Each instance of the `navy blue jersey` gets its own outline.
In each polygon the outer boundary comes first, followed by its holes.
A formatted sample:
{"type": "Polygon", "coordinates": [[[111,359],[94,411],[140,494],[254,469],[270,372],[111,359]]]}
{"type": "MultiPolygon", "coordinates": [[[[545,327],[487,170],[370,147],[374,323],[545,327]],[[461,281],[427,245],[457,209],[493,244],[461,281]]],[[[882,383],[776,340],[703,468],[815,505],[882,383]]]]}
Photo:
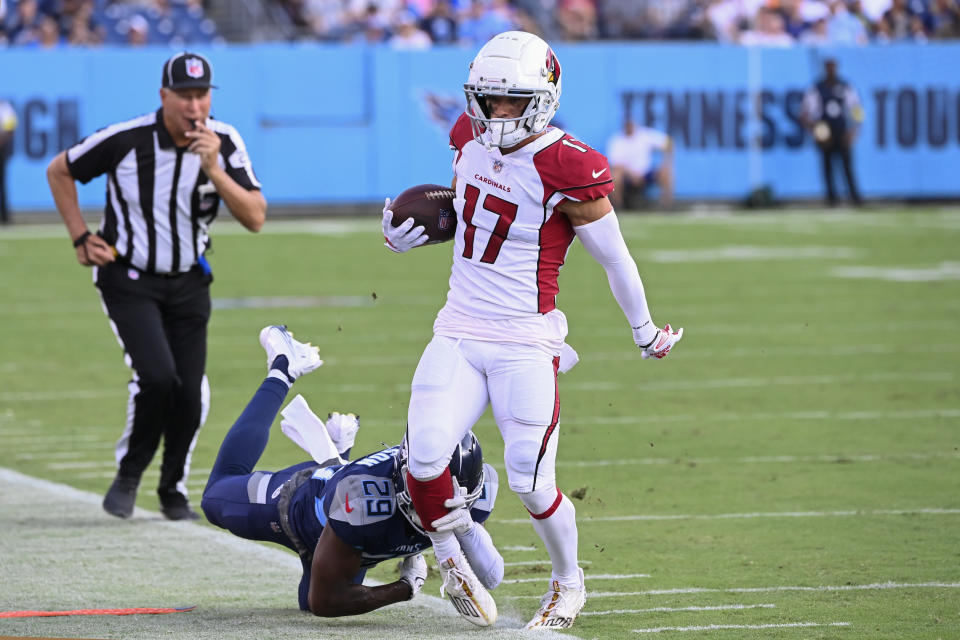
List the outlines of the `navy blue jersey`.
{"type": "MultiPolygon", "coordinates": [[[[335,465],[317,469],[309,479],[295,491],[289,506],[290,525],[312,553],[324,527],[330,526],[341,540],[362,553],[362,568],[366,569],[382,561],[416,554],[432,546],[429,538],[412,527],[398,508],[394,480],[397,471],[399,446],[366,455],[343,466],[335,465]]],[[[486,463],[484,490],[470,511],[474,521],[482,523],[487,519],[494,505],[498,484],[497,472],[486,463]]]]}

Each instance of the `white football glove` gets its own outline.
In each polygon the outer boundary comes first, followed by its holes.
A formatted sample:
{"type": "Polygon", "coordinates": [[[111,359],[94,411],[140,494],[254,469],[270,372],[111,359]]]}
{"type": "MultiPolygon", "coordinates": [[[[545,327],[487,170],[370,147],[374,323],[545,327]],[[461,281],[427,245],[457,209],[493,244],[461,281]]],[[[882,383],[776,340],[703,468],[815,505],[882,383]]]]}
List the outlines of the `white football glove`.
{"type": "Polygon", "coordinates": [[[394,213],[390,209],[391,199],[386,197],[383,211],[382,228],[386,247],[396,253],[402,253],[419,246],[428,241],[424,226],[413,227],[415,221],[410,217],[395,228],[392,223],[394,213]]]}
{"type": "Polygon", "coordinates": [[[360,427],[359,416],[352,413],[342,414],[337,412],[333,412],[328,415],[325,425],[328,433],[338,452],[345,452],[353,447],[357,433],[360,427]]]}
{"type": "Polygon", "coordinates": [[[683,327],[674,332],[668,323],[662,330],[658,329],[655,337],[649,344],[643,345],[638,345],[641,350],[641,356],[643,359],[652,358],[661,359],[667,356],[674,344],[681,340],[683,333],[683,327]]]}
{"type": "Polygon", "coordinates": [[[401,575],[399,580],[409,584],[412,592],[411,599],[420,591],[426,579],[428,571],[428,565],[422,554],[419,553],[415,555],[406,557],[402,562],[400,566],[400,571],[401,575]]]}
{"type": "Polygon", "coordinates": [[[467,492],[465,488],[460,488],[455,478],[453,479],[454,493],[452,498],[445,500],[444,506],[451,510],[448,514],[430,523],[437,532],[445,532],[450,531],[459,536],[467,533],[476,525],[466,506],[465,496],[467,492]]]}

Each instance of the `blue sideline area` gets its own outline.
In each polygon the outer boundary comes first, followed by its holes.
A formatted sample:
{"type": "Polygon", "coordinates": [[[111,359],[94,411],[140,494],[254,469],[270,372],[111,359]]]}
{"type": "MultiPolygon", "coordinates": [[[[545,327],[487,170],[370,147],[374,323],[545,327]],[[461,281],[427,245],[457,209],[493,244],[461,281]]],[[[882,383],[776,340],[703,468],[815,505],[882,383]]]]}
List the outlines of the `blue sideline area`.
{"type": "MultiPolygon", "coordinates": [[[[262,44],[199,48],[213,60],[215,74],[214,115],[235,125],[244,137],[270,203],[287,205],[374,202],[414,184],[448,182],[451,171],[446,132],[464,105],[461,87],[474,51],[455,47],[403,53],[380,47],[309,44],[262,44]]],[[[799,125],[801,95],[819,73],[825,52],[804,48],[766,49],[704,44],[605,43],[557,46],[563,70],[563,94],[557,124],[602,151],[628,111],[639,122],[670,131],[676,146],[677,199],[739,200],[755,186],[770,184],[779,198],[821,198],[820,168],[812,142],[799,125]]],[[[867,116],[854,153],[862,190],[867,198],[959,197],[960,185],[954,170],[960,159],[960,45],[933,43],[923,46],[872,46],[831,51],[842,75],[858,88],[867,116]]],[[[9,178],[13,210],[53,210],[43,171],[52,155],[98,128],[157,108],[162,62],[172,53],[168,47],[0,51],[0,94],[12,100],[21,118],[9,178]]],[[[83,206],[100,207],[105,187],[100,179],[80,190],[83,206]]]]}

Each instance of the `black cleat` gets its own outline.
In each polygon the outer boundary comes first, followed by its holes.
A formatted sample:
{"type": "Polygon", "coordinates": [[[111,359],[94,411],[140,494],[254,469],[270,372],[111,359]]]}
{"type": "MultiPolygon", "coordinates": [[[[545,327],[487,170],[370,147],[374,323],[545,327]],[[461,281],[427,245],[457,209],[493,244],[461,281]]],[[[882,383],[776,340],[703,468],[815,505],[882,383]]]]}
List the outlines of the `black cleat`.
{"type": "Polygon", "coordinates": [[[200,515],[191,509],[186,499],[178,493],[174,496],[161,499],[161,505],[160,510],[164,517],[170,520],[196,520],[200,519],[200,515]]]}
{"type": "Polygon", "coordinates": [[[102,504],[104,511],[111,515],[121,518],[128,518],[132,516],[134,508],[139,481],[139,479],[125,476],[117,475],[105,496],[102,504]]]}

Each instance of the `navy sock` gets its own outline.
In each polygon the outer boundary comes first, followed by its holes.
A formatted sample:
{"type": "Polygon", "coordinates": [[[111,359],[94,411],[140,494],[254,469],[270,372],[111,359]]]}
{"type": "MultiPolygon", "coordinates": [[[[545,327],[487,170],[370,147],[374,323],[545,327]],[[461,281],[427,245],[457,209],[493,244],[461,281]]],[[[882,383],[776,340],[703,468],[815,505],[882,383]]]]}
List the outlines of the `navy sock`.
{"type": "Polygon", "coordinates": [[[289,374],[289,362],[286,355],[278,355],[274,360],[270,368],[272,370],[276,370],[282,373],[291,384],[296,380],[289,374]]]}

